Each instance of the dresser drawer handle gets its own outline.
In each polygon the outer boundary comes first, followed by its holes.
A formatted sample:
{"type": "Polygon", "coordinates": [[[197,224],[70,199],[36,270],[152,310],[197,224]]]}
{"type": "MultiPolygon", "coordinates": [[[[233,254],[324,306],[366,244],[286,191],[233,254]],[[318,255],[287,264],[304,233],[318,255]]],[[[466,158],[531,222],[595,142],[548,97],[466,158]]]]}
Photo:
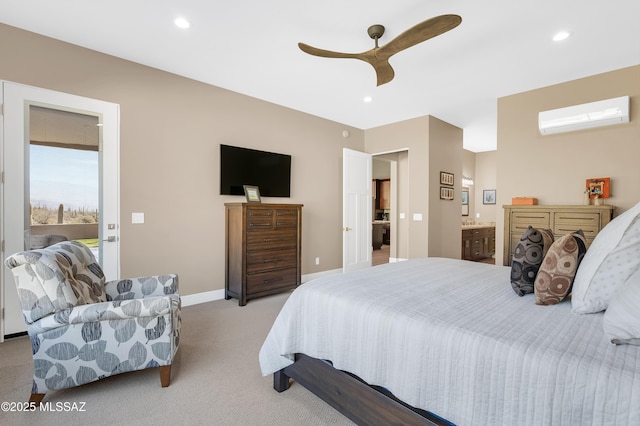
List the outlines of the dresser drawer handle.
{"type": "Polygon", "coordinates": [[[264,226],[269,227],[272,225],[269,223],[249,223],[249,226],[252,227],[257,226],[264,226]]]}
{"type": "Polygon", "coordinates": [[[268,217],[272,216],[272,214],[271,212],[263,213],[259,215],[252,211],[250,211],[249,214],[251,216],[268,216],[268,217]]]}
{"type": "Polygon", "coordinates": [[[263,242],[267,243],[267,242],[284,241],[284,238],[264,238],[263,242]]]}
{"type": "Polygon", "coordinates": [[[263,262],[264,263],[280,262],[283,260],[281,259],[264,259],[263,262]]]}
{"type": "Polygon", "coordinates": [[[277,282],[282,280],[280,279],[264,279],[263,282],[263,284],[267,284],[277,282]]]}

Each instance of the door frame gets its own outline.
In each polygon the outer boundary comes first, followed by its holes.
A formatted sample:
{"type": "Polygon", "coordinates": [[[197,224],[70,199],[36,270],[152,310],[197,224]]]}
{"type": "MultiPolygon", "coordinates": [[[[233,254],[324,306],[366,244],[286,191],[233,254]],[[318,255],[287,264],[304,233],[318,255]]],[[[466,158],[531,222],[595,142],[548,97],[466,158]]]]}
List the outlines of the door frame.
{"type": "MultiPolygon", "coordinates": [[[[60,110],[97,116],[102,130],[100,144],[100,216],[99,237],[101,246],[100,259],[107,281],[120,278],[120,240],[119,236],[120,220],[119,167],[119,105],[99,100],[41,88],[0,80],[0,94],[2,101],[2,120],[0,120],[0,152],[2,156],[2,180],[0,186],[0,209],[2,213],[0,224],[0,237],[2,241],[0,252],[2,261],[10,254],[24,250],[30,235],[25,225],[28,221],[28,195],[26,175],[28,170],[26,162],[28,158],[29,106],[34,105],[60,110]],[[102,242],[110,237],[115,240],[106,244],[102,242]],[[23,208],[14,208],[14,204],[21,204],[23,208]]],[[[22,325],[22,316],[11,272],[3,266],[3,271],[0,275],[0,305],[2,312],[0,319],[0,342],[4,341],[4,336],[16,334],[16,327],[23,328],[14,323],[18,314],[22,325]],[[7,331],[7,324],[11,325],[7,331]]]]}

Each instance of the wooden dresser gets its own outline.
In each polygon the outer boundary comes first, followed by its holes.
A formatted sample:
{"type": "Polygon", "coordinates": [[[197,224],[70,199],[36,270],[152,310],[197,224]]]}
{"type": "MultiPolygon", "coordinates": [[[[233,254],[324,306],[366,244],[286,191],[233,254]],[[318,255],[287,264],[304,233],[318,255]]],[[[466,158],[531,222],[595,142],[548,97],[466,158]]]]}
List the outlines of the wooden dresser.
{"type": "Polygon", "coordinates": [[[240,306],[244,306],[251,299],[293,289],[301,284],[301,235],[302,205],[298,204],[227,203],[225,203],[225,270],[225,299],[237,298],[240,306]]]}
{"type": "Polygon", "coordinates": [[[569,206],[549,205],[534,205],[524,206],[504,205],[504,251],[503,264],[509,267],[516,246],[520,238],[529,225],[537,228],[552,229],[555,240],[564,235],[578,230],[582,230],[589,246],[598,232],[611,221],[615,207],[610,205],[595,206],[591,205],[573,205],[569,206]]]}

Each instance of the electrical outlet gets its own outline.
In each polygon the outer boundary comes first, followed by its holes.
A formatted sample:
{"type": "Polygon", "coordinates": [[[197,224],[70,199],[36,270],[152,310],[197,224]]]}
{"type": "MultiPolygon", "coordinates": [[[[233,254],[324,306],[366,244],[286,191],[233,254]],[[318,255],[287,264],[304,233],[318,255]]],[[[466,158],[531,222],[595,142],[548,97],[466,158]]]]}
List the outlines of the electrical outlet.
{"type": "Polygon", "coordinates": [[[320,259],[321,258],[317,257],[315,259],[315,265],[319,265],[320,263],[320,259]]]}

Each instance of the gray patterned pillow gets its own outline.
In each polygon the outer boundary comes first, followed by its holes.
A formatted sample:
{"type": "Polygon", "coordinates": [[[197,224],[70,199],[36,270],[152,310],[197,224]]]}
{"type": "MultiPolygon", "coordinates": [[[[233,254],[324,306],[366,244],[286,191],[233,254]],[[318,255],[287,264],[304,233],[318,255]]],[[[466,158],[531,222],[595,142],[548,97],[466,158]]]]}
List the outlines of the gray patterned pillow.
{"type": "Polygon", "coordinates": [[[511,285],[514,291],[520,296],[530,293],[534,293],[534,284],[537,273],[547,251],[551,246],[554,240],[552,231],[548,229],[537,229],[529,225],[517,244],[514,252],[511,269],[511,285]]]}
{"type": "Polygon", "coordinates": [[[553,243],[546,255],[541,265],[535,280],[535,303],[541,305],[547,305],[556,304],[562,301],[571,291],[573,281],[579,265],[586,252],[586,240],[582,231],[580,230],[573,233],[565,235],[553,243]]]}

